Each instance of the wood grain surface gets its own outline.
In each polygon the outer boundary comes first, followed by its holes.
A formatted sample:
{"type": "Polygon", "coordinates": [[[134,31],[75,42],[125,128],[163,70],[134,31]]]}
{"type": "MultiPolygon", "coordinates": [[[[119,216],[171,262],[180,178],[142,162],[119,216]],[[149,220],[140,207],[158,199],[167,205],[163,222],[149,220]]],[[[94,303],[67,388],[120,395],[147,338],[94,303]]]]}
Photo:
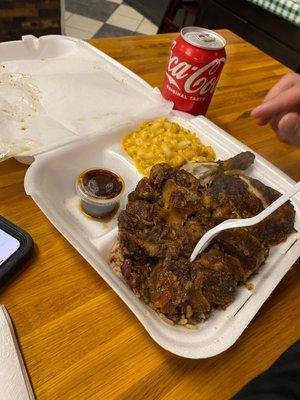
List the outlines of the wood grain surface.
{"type": "MultiPolygon", "coordinates": [[[[13,160],[0,163],[0,213],[29,232],[36,243],[35,255],[29,266],[0,293],[0,303],[5,304],[13,320],[37,399],[161,399],[165,400],[182,399],[228,399],[252,378],[270,366],[277,357],[299,337],[299,260],[287,274],[234,346],[222,354],[205,360],[192,360],[180,358],[160,348],[149,336],[131,312],[89,265],[54,228],[35,204],[24,192],[23,181],[27,167],[13,160]]],[[[250,110],[260,103],[266,93],[278,79],[288,72],[287,68],[228,31],[221,31],[227,40],[227,61],[207,116],[238,139],[252,148],[296,180],[300,180],[300,149],[279,142],[269,126],[259,128],[250,116],[250,110]]],[[[171,44],[176,34],[110,39],[95,39],[90,42],[129,68],[155,87],[161,85],[171,44]]]]}

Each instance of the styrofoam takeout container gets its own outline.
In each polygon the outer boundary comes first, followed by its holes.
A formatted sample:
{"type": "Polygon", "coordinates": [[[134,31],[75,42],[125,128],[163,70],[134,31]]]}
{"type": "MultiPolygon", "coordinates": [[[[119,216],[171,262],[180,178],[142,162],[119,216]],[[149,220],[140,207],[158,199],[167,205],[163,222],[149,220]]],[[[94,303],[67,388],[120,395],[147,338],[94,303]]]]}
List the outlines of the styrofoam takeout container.
{"type": "MultiPolygon", "coordinates": [[[[117,219],[103,225],[84,216],[80,211],[74,183],[78,175],[84,170],[91,167],[106,167],[120,174],[125,180],[127,194],[134,189],[141,176],[121,148],[121,141],[124,135],[136,128],[145,117],[131,118],[127,115],[121,122],[120,118],[103,132],[99,126],[99,132],[92,136],[37,154],[25,177],[25,189],[43,212],[52,223],[90,264],[124,301],[143,325],[152,338],[165,349],[178,355],[190,358],[204,358],[214,356],[228,349],[240,336],[267,298],[300,255],[300,241],[298,233],[292,234],[286,242],[272,248],[266,262],[257,275],[250,278],[255,288],[251,291],[244,286],[239,287],[235,301],[225,310],[215,310],[207,321],[199,324],[195,330],[190,330],[184,327],[167,325],[158,315],[135,296],[123,280],[117,276],[108,263],[109,251],[117,239],[117,219]]],[[[249,148],[245,146],[204,117],[186,118],[184,114],[178,116],[171,112],[168,118],[194,131],[204,143],[212,145],[219,159],[225,159],[249,148]]],[[[282,192],[295,183],[282,172],[257,154],[255,162],[248,172],[252,176],[282,192]]],[[[112,63],[120,75],[141,85],[141,79],[135,76],[118,63],[94,49],[106,63],[112,63]]],[[[294,197],[293,202],[296,209],[295,229],[300,230],[300,195],[294,197]]],[[[59,47],[63,55],[63,40],[75,40],[52,37],[52,48],[59,47]]],[[[153,89],[144,83],[145,97],[152,95],[153,89]]],[[[80,42],[83,53],[88,49],[80,42]]],[[[121,204],[120,209],[124,208],[126,198],[121,204]]]]}

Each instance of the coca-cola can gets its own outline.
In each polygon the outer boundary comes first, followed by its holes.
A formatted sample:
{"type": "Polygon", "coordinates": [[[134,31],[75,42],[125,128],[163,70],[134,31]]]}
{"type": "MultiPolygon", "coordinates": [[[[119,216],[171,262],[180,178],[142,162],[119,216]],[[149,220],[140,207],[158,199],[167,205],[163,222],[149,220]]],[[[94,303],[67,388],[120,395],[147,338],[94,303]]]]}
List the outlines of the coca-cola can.
{"type": "Polygon", "coordinates": [[[216,32],[200,27],[187,27],[182,29],[180,34],[172,45],[170,58],[163,84],[162,90],[162,94],[164,98],[174,103],[174,109],[186,112],[195,115],[205,115],[211,100],[226,59],[226,55],[225,48],[226,42],[224,38],[216,32]]]}

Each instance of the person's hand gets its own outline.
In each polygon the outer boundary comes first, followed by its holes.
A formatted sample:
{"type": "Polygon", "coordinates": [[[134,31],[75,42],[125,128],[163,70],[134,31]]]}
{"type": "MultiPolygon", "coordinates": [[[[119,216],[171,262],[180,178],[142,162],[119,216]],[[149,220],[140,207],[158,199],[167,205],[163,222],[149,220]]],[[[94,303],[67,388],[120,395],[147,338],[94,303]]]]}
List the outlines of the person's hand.
{"type": "Polygon", "coordinates": [[[252,111],[251,115],[256,118],[260,125],[270,124],[277,134],[279,139],[290,144],[300,145],[300,74],[294,73],[289,73],[279,80],[267,94],[263,101],[263,103],[252,111]]]}

